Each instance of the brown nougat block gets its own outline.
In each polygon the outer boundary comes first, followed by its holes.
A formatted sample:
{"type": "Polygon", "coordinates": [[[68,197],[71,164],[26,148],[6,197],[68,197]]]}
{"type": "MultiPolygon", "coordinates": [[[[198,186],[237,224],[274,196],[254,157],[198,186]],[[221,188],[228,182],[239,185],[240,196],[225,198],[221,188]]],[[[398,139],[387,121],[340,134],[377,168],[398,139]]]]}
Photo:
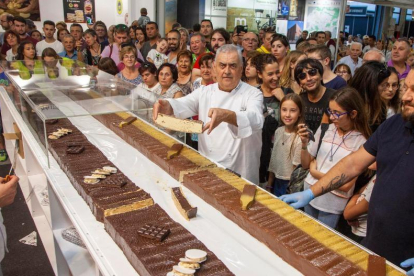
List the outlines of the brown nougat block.
{"type": "Polygon", "coordinates": [[[242,210],[248,210],[253,203],[255,198],[256,192],[256,186],[254,185],[245,185],[240,199],[242,207],[242,210]]]}
{"type": "Polygon", "coordinates": [[[122,121],[121,122],[119,125],[120,128],[125,127],[123,126],[129,125],[136,120],[137,120],[137,117],[131,116],[122,121]]]}
{"type": "Polygon", "coordinates": [[[181,187],[174,187],[176,188],[171,188],[172,197],[175,204],[177,208],[183,216],[185,219],[190,220],[190,218],[192,218],[196,216],[197,212],[197,207],[194,207],[190,205],[187,199],[184,195],[182,191],[181,187]]]}
{"type": "Polygon", "coordinates": [[[167,153],[167,159],[171,159],[175,157],[176,156],[178,156],[183,148],[183,145],[179,143],[177,143],[173,145],[167,153]]]}
{"type": "Polygon", "coordinates": [[[369,255],[368,260],[368,266],[367,275],[370,276],[385,276],[386,274],[386,262],[385,258],[379,256],[373,255],[369,255]]]}

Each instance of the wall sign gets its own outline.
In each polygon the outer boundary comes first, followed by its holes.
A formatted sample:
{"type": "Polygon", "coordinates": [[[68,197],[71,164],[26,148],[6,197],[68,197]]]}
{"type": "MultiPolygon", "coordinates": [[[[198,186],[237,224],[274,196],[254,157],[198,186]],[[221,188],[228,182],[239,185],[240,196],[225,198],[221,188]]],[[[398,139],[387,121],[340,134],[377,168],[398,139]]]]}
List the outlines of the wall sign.
{"type": "Polygon", "coordinates": [[[122,14],[123,10],[123,5],[122,0],[117,0],[117,12],[120,16],[122,14]]]}
{"type": "Polygon", "coordinates": [[[63,2],[65,22],[70,23],[82,23],[93,24],[95,20],[95,0],[64,0],[63,2]]]}

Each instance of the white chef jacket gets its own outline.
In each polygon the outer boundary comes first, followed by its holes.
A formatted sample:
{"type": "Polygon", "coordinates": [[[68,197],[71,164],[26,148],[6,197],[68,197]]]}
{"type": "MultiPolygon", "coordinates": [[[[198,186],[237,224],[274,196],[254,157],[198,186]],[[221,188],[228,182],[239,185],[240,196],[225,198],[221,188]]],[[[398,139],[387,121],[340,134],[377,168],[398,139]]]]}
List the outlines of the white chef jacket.
{"type": "Polygon", "coordinates": [[[240,81],[236,88],[230,92],[221,91],[218,87],[217,83],[207,86],[200,87],[187,96],[176,99],[168,99],[174,111],[174,115],[178,118],[188,118],[197,114],[200,120],[206,123],[211,120],[208,116],[209,108],[220,108],[230,110],[236,112],[237,123],[237,127],[226,123],[222,123],[213,130],[209,136],[206,132],[199,135],[198,149],[202,154],[225,167],[234,171],[255,184],[259,184],[259,172],[260,158],[262,143],[262,129],[264,121],[263,110],[263,95],[259,90],[245,83],[240,81]]]}

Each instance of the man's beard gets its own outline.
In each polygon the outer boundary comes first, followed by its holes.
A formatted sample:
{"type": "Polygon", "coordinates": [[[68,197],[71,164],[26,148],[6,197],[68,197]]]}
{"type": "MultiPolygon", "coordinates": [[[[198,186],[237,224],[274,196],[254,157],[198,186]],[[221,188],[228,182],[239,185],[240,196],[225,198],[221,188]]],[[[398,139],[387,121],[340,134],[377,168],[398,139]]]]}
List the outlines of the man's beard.
{"type": "Polygon", "coordinates": [[[171,52],[175,52],[178,48],[177,44],[176,46],[169,46],[168,50],[171,52]]]}
{"type": "MultiPolygon", "coordinates": [[[[414,112],[410,112],[410,114],[408,111],[404,110],[404,104],[402,107],[402,119],[403,117],[404,121],[409,122],[414,125],[414,112]]],[[[407,103],[406,105],[408,105],[407,103]]]]}

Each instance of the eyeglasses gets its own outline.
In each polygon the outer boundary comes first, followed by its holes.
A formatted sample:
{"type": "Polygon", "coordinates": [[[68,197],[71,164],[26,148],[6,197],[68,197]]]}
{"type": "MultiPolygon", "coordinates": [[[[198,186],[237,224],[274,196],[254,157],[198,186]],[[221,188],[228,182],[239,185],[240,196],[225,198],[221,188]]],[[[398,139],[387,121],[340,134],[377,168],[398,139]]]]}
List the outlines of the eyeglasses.
{"type": "Polygon", "coordinates": [[[346,114],[349,114],[349,112],[337,113],[339,112],[334,112],[329,108],[327,108],[327,113],[328,111],[329,116],[333,116],[335,120],[336,118],[337,120],[342,116],[346,114]]]}
{"type": "Polygon", "coordinates": [[[337,71],[336,74],[338,75],[342,75],[349,74],[349,72],[347,71],[337,71]]]}
{"type": "Polygon", "coordinates": [[[312,68],[308,70],[308,71],[300,73],[299,75],[298,73],[298,77],[300,80],[304,80],[308,74],[311,77],[316,76],[318,72],[319,71],[315,68],[312,68]]]}
{"type": "Polygon", "coordinates": [[[254,39],[249,38],[246,38],[242,40],[248,42],[254,42],[252,43],[258,42],[258,40],[253,38],[254,39]]]}
{"type": "Polygon", "coordinates": [[[399,84],[397,83],[389,84],[391,83],[385,83],[381,85],[380,86],[381,90],[389,90],[390,86],[392,89],[393,90],[395,90],[399,88],[399,84]]]}

